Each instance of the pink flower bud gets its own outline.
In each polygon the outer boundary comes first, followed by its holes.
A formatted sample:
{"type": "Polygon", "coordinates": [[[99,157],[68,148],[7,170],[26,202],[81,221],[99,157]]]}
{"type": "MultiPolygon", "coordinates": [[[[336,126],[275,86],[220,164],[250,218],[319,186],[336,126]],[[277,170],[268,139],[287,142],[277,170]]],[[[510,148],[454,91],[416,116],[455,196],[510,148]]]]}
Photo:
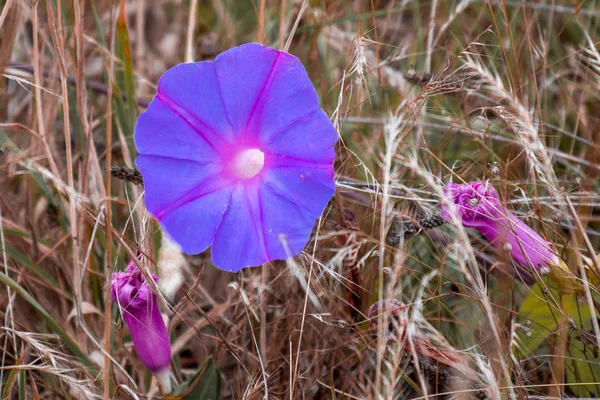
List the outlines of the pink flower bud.
{"type": "MultiPolygon", "coordinates": [[[[171,391],[168,377],[170,368],[171,352],[170,342],[167,330],[159,309],[156,295],[134,263],[130,262],[125,272],[117,272],[112,275],[111,294],[113,301],[118,303],[124,320],[129,329],[134,346],[141,361],[160,381],[165,392],[171,391]]],[[[155,282],[158,278],[153,275],[155,282]]]]}
{"type": "MultiPolygon", "coordinates": [[[[490,183],[484,183],[478,181],[465,184],[450,183],[445,187],[446,200],[454,203],[459,217],[463,226],[476,229],[495,246],[510,253],[514,260],[523,266],[533,268],[542,274],[549,273],[549,264],[555,264],[559,261],[557,255],[553,252],[549,243],[522,221],[504,207],[500,202],[497,192],[490,183]]],[[[442,214],[447,221],[452,220],[448,204],[442,204],[442,214]]]]}

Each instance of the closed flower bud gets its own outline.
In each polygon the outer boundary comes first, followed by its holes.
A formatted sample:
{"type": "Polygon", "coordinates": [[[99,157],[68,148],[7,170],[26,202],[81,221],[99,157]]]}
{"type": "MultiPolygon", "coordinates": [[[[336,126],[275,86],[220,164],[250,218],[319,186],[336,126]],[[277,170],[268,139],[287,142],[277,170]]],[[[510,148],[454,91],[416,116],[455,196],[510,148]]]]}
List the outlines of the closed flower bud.
{"type": "MultiPolygon", "coordinates": [[[[446,200],[454,203],[457,212],[463,226],[476,229],[495,246],[511,254],[512,258],[523,266],[535,269],[542,274],[548,273],[551,265],[557,265],[560,259],[552,250],[549,243],[537,233],[503,206],[500,202],[497,192],[491,184],[477,181],[466,184],[449,183],[445,188],[446,200]]],[[[449,221],[451,220],[448,204],[442,204],[442,210],[444,218],[449,221]]]]}
{"type": "MultiPolygon", "coordinates": [[[[134,346],[141,361],[157,378],[162,385],[163,391],[170,392],[170,384],[169,377],[171,354],[171,348],[167,329],[158,307],[157,297],[141,272],[136,267],[132,261],[125,271],[112,274],[111,292],[112,300],[118,303],[124,320],[129,329],[134,346]]],[[[152,276],[155,281],[158,277],[152,276]]]]}

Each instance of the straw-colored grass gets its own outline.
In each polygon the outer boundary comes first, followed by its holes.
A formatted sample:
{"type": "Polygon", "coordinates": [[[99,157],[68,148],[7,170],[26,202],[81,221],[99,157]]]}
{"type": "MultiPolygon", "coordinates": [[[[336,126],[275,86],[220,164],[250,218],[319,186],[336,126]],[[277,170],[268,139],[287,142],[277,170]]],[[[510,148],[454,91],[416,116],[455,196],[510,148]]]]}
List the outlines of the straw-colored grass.
{"type": "Polygon", "coordinates": [[[573,2],[540,1],[274,0],[208,0],[37,1],[5,0],[0,2],[0,299],[0,395],[4,399],[163,399],[157,383],[137,359],[126,328],[108,293],[110,277],[140,251],[145,273],[159,274],[160,304],[168,319],[173,349],[173,380],[186,382],[211,356],[222,377],[222,399],[286,399],[525,398],[600,397],[597,276],[600,248],[600,5],[597,0],[573,2]],[[311,242],[298,257],[231,274],[211,266],[209,254],[182,255],[144,208],[143,187],[111,177],[111,166],[134,165],[133,125],[155,92],[158,77],[176,63],[211,59],[220,52],[251,40],[288,51],[300,58],[340,136],[335,167],[338,190],[315,227],[311,242]],[[549,281],[519,267],[477,233],[453,221],[400,238],[395,231],[438,213],[445,183],[491,180],[508,208],[547,239],[587,290],[576,295],[553,287],[549,281]],[[378,301],[395,299],[407,305],[406,313],[380,312],[369,318],[369,308],[378,301]]]}

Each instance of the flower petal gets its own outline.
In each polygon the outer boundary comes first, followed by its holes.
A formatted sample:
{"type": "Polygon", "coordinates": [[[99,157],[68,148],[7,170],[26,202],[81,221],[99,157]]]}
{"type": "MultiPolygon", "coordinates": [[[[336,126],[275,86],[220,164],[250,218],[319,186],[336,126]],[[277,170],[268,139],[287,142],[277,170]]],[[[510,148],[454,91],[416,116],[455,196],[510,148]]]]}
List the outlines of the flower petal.
{"type": "Polygon", "coordinates": [[[499,229],[500,233],[494,243],[498,247],[502,246],[504,241],[510,244],[510,253],[517,262],[526,267],[532,267],[538,270],[543,270],[548,269],[547,263],[557,263],[557,257],[552,250],[548,242],[524,222],[507,210],[506,218],[500,222],[501,226],[499,229]]]}
{"type": "Polygon", "coordinates": [[[315,161],[331,164],[335,158],[335,151],[333,147],[338,137],[334,128],[327,115],[321,109],[316,109],[288,126],[282,131],[271,136],[268,142],[263,145],[265,151],[275,154],[290,156],[302,160],[315,161]]]}
{"type": "Polygon", "coordinates": [[[145,198],[145,203],[148,210],[155,218],[161,220],[163,215],[186,202],[192,200],[192,195],[199,197],[204,193],[215,191],[215,176],[219,175],[222,168],[217,164],[205,164],[195,161],[170,158],[156,155],[139,155],[136,160],[136,164],[139,168],[144,178],[145,198]],[[211,186],[206,184],[211,181],[211,186]]]}
{"type": "MultiPolygon", "coordinates": [[[[281,196],[305,210],[313,219],[318,218],[333,195],[335,191],[335,186],[333,170],[331,165],[307,164],[296,163],[281,164],[266,171],[264,175],[264,183],[270,187],[281,196]]],[[[271,206],[268,211],[271,212],[271,206]]]]}
{"type": "Polygon", "coordinates": [[[156,295],[152,295],[153,299],[147,303],[147,307],[141,310],[126,308],[122,309],[123,314],[123,318],[129,329],[134,346],[142,363],[153,373],[157,373],[170,367],[171,353],[171,348],[168,333],[157,304],[156,295]]]}
{"type": "Polygon", "coordinates": [[[260,190],[260,198],[263,205],[268,205],[268,212],[264,213],[263,218],[264,240],[267,254],[270,260],[275,259],[285,259],[298,254],[303,250],[310,238],[311,233],[315,223],[315,216],[300,205],[279,193],[274,186],[267,184],[262,184],[260,190]]]}
{"type": "Polygon", "coordinates": [[[162,101],[192,127],[201,136],[209,143],[215,147],[223,145],[225,141],[231,141],[233,137],[232,128],[229,122],[223,100],[219,95],[220,89],[215,66],[212,62],[183,63],[170,69],[161,77],[158,83],[157,97],[162,101]]]}
{"type": "Polygon", "coordinates": [[[197,131],[160,98],[155,97],[146,111],[139,116],[135,129],[134,140],[139,154],[151,154],[180,159],[196,160],[201,162],[218,161],[219,157],[217,152],[211,144],[205,140],[203,135],[197,131]]]}
{"type": "MultiPolygon", "coordinates": [[[[259,143],[266,143],[273,137],[300,123],[300,121],[319,110],[318,99],[313,85],[300,61],[295,57],[289,54],[281,52],[265,85],[262,95],[258,98],[247,126],[247,135],[257,137],[259,143]]],[[[329,129],[323,139],[331,144],[331,140],[337,137],[329,120],[326,121],[329,129]]]]}
{"type": "Polygon", "coordinates": [[[267,260],[261,228],[256,223],[263,220],[260,215],[253,216],[253,210],[260,209],[260,204],[249,204],[256,199],[249,200],[246,190],[246,184],[240,183],[234,188],[231,198],[231,202],[216,233],[212,250],[212,260],[214,265],[226,271],[236,272],[245,267],[262,265],[267,260]]]}
{"type": "Polygon", "coordinates": [[[249,43],[229,50],[217,56],[214,62],[220,86],[220,90],[234,134],[239,137],[245,133],[248,122],[251,116],[255,111],[255,106],[265,90],[271,74],[276,66],[276,61],[283,53],[256,43],[249,43]]]}
{"type": "Polygon", "coordinates": [[[212,244],[218,227],[221,223],[230,203],[232,188],[225,187],[200,197],[166,214],[161,220],[161,224],[167,232],[179,245],[184,253],[191,254],[198,254],[204,251],[212,244]]]}

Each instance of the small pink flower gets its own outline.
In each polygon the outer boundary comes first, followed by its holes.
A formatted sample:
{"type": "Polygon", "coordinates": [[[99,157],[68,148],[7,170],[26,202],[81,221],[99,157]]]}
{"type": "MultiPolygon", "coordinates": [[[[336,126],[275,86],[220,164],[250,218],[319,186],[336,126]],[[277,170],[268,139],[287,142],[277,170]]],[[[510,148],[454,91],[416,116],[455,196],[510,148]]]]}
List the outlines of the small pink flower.
{"type": "MultiPolygon", "coordinates": [[[[157,297],[144,277],[132,261],[128,266],[124,272],[117,272],[112,275],[111,294],[113,301],[117,302],[122,313],[123,319],[128,327],[136,351],[141,361],[157,378],[161,383],[165,392],[170,392],[169,376],[171,356],[171,347],[168,332],[158,306],[157,297]]],[[[157,277],[153,274],[153,279],[157,282],[157,277]]]]}
{"type": "MultiPolygon", "coordinates": [[[[559,261],[557,255],[553,252],[549,243],[503,206],[500,202],[497,192],[491,184],[477,181],[466,184],[449,183],[445,188],[446,199],[454,203],[463,226],[476,229],[495,246],[510,252],[513,258],[520,264],[526,267],[530,267],[544,274],[550,272],[549,264],[555,264],[559,261]]],[[[451,221],[450,211],[447,204],[442,203],[442,214],[447,221],[451,221]]]]}

